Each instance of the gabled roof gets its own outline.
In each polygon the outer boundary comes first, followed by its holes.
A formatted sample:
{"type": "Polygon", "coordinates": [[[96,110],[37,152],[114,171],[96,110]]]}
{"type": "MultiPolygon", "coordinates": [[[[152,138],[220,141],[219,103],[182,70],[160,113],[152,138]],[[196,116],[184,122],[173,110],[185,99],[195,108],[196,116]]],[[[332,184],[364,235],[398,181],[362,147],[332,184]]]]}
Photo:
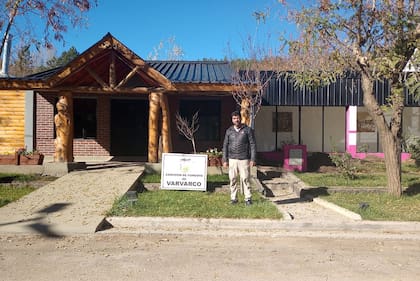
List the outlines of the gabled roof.
{"type": "Polygon", "coordinates": [[[27,89],[49,91],[66,90],[84,92],[122,92],[147,93],[154,89],[174,92],[179,91],[204,91],[229,92],[233,90],[232,79],[232,70],[228,62],[206,61],[145,61],[108,33],[100,40],[65,66],[26,76],[22,78],[16,78],[0,79],[0,89],[27,89]]]}
{"type": "Polygon", "coordinates": [[[65,87],[96,87],[106,91],[126,90],[127,88],[140,87],[148,88],[153,87],[162,87],[166,89],[171,89],[172,85],[170,81],[160,73],[151,67],[142,59],[110,34],[109,32],[99,41],[68,64],[47,78],[46,81],[50,88],[65,87]]]}
{"type": "MultiPolygon", "coordinates": [[[[214,61],[156,61],[150,60],[146,61],[151,67],[159,72],[173,83],[201,83],[224,84],[231,84],[232,82],[233,70],[228,62],[214,61]]],[[[59,67],[42,72],[33,74],[24,77],[28,79],[41,79],[46,80],[62,69],[64,67],[59,67]]]]}

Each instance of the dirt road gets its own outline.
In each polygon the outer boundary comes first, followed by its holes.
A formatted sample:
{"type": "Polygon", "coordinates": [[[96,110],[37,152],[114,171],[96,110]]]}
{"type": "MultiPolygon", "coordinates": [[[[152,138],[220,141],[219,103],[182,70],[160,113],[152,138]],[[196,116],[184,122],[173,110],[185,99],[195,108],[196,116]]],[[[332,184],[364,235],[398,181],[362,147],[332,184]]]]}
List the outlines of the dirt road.
{"type": "Polygon", "coordinates": [[[420,248],[417,240],[390,240],[301,237],[215,237],[192,235],[172,236],[110,233],[104,234],[79,235],[56,239],[25,235],[3,235],[0,239],[0,264],[1,280],[5,281],[20,280],[38,280],[42,281],[57,280],[178,280],[266,280],[381,280],[417,280],[420,272],[420,248]]]}

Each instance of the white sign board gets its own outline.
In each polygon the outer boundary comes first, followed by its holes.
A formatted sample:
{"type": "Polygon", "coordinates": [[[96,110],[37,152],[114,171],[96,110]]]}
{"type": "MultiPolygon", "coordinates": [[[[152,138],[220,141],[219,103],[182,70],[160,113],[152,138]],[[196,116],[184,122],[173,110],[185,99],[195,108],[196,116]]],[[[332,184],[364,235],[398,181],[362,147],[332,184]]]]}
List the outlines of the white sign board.
{"type": "Polygon", "coordinates": [[[292,166],[301,166],[303,162],[303,154],[301,149],[290,149],[289,152],[289,165],[292,166]]]}
{"type": "Polygon", "coordinates": [[[207,154],[186,154],[164,153],[163,152],[162,157],[161,186],[161,189],[172,190],[189,190],[206,191],[207,187],[207,154]]]}

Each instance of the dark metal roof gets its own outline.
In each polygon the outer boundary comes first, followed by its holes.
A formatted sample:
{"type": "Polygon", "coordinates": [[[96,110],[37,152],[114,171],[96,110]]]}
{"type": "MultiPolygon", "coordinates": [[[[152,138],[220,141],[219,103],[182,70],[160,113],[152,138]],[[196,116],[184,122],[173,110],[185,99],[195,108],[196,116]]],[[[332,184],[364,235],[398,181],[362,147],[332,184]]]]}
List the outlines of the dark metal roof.
{"type": "Polygon", "coordinates": [[[148,64],[174,83],[197,83],[228,84],[232,83],[233,71],[228,62],[210,61],[147,61],[148,64]]]}
{"type": "MultiPolygon", "coordinates": [[[[347,73],[345,77],[339,78],[334,82],[326,86],[315,88],[306,87],[302,88],[296,87],[292,76],[285,73],[278,76],[272,77],[263,97],[263,105],[294,106],[363,106],[363,93],[361,87],[361,83],[360,76],[354,73],[347,73]]],[[[230,66],[229,62],[213,61],[146,61],[149,65],[158,71],[173,83],[201,83],[228,84],[232,83],[233,70],[230,66]]],[[[376,81],[374,87],[376,99],[380,105],[386,104],[390,91],[389,83],[381,81],[376,81]]],[[[27,76],[24,79],[45,80],[62,69],[60,67],[27,76]]],[[[405,106],[420,106],[420,101],[416,101],[412,95],[405,91],[405,106]]]]}
{"type": "MultiPolygon", "coordinates": [[[[289,75],[283,74],[278,77],[272,77],[263,97],[263,105],[294,106],[363,106],[363,94],[360,77],[350,74],[343,78],[339,78],[334,82],[329,85],[315,88],[305,87],[302,88],[295,86],[294,79],[289,75]]],[[[387,98],[390,94],[390,85],[386,82],[376,81],[374,85],[375,96],[379,104],[383,105],[387,103],[387,98]]],[[[415,101],[413,95],[409,95],[407,90],[405,93],[405,106],[420,106],[420,101],[415,101]]]]}
{"type": "MultiPolygon", "coordinates": [[[[201,83],[224,84],[230,84],[232,81],[233,71],[228,62],[212,61],[147,61],[148,64],[163,75],[173,83],[201,83]]],[[[42,80],[47,79],[51,76],[60,71],[62,67],[52,69],[29,75],[24,78],[29,79],[38,79],[42,80]]]]}
{"type": "Polygon", "coordinates": [[[43,80],[48,78],[53,75],[57,72],[61,70],[64,67],[57,67],[55,68],[54,68],[40,72],[32,74],[25,76],[25,78],[32,79],[43,80]]]}

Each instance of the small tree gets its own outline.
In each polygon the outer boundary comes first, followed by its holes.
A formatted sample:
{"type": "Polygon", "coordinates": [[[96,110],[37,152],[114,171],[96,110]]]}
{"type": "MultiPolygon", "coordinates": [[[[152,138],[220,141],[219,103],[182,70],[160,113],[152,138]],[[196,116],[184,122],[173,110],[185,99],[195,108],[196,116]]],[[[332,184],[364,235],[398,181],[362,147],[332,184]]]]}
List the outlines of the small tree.
{"type": "Polygon", "coordinates": [[[265,22],[268,15],[269,11],[254,12],[253,16],[257,22],[254,36],[249,35],[243,43],[243,51],[245,55],[245,59],[231,59],[231,65],[234,71],[232,81],[235,87],[232,93],[235,100],[241,109],[242,122],[253,127],[255,118],[260,109],[265,91],[270,82],[271,78],[276,74],[275,70],[277,69],[280,62],[275,50],[269,47],[270,37],[268,33],[266,40],[260,39],[258,35],[260,24],[265,22]]]}
{"type": "Polygon", "coordinates": [[[79,0],[75,1],[61,0],[0,0],[0,4],[4,11],[0,15],[0,32],[2,35],[0,49],[0,56],[2,53],[3,47],[9,34],[14,34],[14,36],[19,38],[23,45],[34,44],[38,46],[45,46],[48,48],[52,48],[52,40],[64,42],[64,38],[63,34],[68,30],[68,26],[83,26],[86,20],[85,14],[95,5],[97,4],[97,0],[79,0]]]}
{"type": "Polygon", "coordinates": [[[234,66],[235,70],[235,73],[232,80],[235,87],[232,93],[236,103],[241,107],[241,112],[242,122],[254,128],[254,121],[257,114],[261,107],[263,97],[265,90],[270,82],[271,78],[274,74],[274,72],[266,69],[264,69],[264,63],[255,59],[249,59],[251,60],[246,60],[239,64],[234,66]]]}
{"type": "Polygon", "coordinates": [[[184,135],[187,139],[191,141],[193,149],[193,152],[196,153],[196,148],[194,135],[197,131],[199,128],[198,119],[199,121],[198,114],[198,110],[193,116],[191,122],[190,122],[185,118],[183,118],[178,112],[176,115],[176,122],[177,128],[180,134],[184,135]]]}
{"type": "Polygon", "coordinates": [[[13,64],[10,65],[10,73],[15,76],[24,76],[29,74],[33,72],[34,66],[34,62],[33,57],[30,51],[30,45],[27,45],[23,46],[17,50],[17,57],[13,64]]]}
{"type": "Polygon", "coordinates": [[[42,65],[35,70],[39,72],[63,66],[70,62],[71,61],[79,55],[79,53],[76,48],[73,46],[67,51],[63,51],[61,55],[57,58],[58,57],[54,56],[48,60],[45,64],[46,65],[42,65]]]}
{"type": "Polygon", "coordinates": [[[166,40],[161,40],[157,46],[153,48],[153,51],[148,54],[148,59],[151,60],[165,59],[168,60],[180,60],[184,57],[184,52],[182,48],[175,41],[175,36],[171,36],[173,37],[170,37],[166,40]]]}

